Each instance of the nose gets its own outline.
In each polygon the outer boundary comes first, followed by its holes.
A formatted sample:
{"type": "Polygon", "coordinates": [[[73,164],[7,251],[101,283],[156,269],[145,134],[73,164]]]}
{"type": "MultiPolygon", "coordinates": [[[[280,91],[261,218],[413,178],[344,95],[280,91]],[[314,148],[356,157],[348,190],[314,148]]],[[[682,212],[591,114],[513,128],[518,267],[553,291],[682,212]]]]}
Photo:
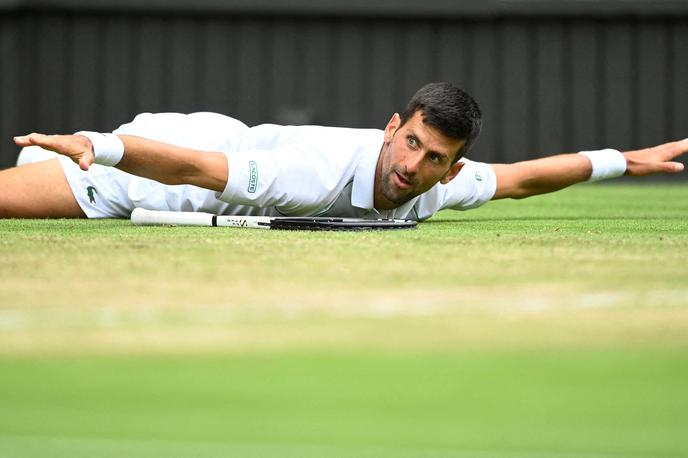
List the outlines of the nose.
{"type": "Polygon", "coordinates": [[[407,154],[405,163],[406,171],[408,175],[412,175],[416,174],[420,167],[423,157],[423,151],[412,151],[407,154]]]}

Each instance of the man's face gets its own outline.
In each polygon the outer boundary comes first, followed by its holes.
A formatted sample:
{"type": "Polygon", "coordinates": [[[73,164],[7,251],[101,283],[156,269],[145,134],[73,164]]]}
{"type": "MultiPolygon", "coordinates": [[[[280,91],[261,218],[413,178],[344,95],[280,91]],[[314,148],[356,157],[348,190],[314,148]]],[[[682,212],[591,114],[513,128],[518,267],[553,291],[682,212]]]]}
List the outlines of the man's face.
{"type": "Polygon", "coordinates": [[[430,189],[438,182],[446,184],[456,176],[463,166],[462,162],[452,163],[465,141],[448,137],[435,127],[423,123],[421,111],[417,111],[402,127],[398,113],[394,115],[385,129],[384,144],[377,164],[374,195],[375,205],[378,210],[395,208],[430,189]]]}

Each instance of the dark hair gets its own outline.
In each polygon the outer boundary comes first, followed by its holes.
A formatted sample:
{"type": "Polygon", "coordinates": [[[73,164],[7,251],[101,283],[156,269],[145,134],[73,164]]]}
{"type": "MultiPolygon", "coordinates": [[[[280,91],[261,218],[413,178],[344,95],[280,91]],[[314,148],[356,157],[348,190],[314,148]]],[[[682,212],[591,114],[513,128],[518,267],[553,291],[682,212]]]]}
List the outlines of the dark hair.
{"type": "Polygon", "coordinates": [[[479,135],[482,125],[481,112],[476,102],[469,94],[447,82],[429,83],[416,92],[401,115],[401,125],[405,124],[418,110],[422,114],[423,122],[438,129],[448,137],[466,140],[453,162],[457,161],[466,154],[479,135]]]}

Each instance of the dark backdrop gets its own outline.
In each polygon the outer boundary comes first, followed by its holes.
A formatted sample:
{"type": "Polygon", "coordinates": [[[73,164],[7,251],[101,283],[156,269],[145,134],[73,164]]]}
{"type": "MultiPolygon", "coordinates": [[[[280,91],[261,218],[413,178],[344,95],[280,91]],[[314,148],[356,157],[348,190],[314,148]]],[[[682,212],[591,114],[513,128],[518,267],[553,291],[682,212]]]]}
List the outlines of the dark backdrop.
{"type": "Polygon", "coordinates": [[[449,80],[473,93],[483,109],[486,125],[471,157],[487,161],[511,161],[553,153],[611,146],[622,150],[688,136],[688,8],[685,2],[641,1],[482,1],[476,2],[399,0],[395,2],[241,0],[184,2],[93,1],[86,10],[75,1],[0,1],[0,168],[12,165],[18,152],[10,140],[14,134],[35,131],[61,133],[84,129],[109,131],[144,111],[216,111],[237,117],[250,125],[266,122],[301,123],[382,128],[392,113],[399,110],[416,89],[427,81],[449,80]]]}

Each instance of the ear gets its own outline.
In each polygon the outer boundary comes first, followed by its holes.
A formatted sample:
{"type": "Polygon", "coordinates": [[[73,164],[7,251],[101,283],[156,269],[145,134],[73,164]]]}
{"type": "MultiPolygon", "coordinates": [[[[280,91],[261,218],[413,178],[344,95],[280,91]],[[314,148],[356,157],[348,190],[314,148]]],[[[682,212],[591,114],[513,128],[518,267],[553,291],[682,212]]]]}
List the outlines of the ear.
{"type": "Polygon", "coordinates": [[[394,134],[399,127],[401,122],[400,117],[398,113],[394,113],[387,125],[384,131],[384,140],[386,143],[390,142],[394,134]]]}
{"type": "Polygon", "coordinates": [[[466,163],[458,161],[452,165],[447,173],[440,179],[440,183],[444,184],[448,183],[456,177],[466,163]]]}

